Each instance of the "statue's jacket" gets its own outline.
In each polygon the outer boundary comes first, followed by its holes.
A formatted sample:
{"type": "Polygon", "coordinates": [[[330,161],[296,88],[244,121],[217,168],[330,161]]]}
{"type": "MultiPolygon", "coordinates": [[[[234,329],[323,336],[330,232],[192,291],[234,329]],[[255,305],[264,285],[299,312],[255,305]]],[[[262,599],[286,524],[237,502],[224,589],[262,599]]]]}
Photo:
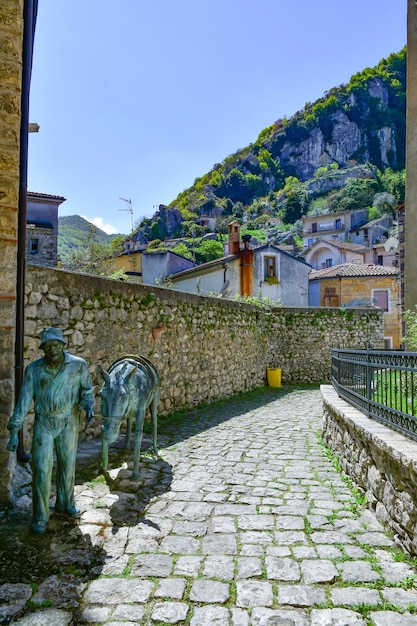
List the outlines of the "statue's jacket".
{"type": "Polygon", "coordinates": [[[21,390],[17,404],[7,426],[8,430],[20,429],[33,400],[36,421],[57,436],[62,429],[70,423],[79,425],[80,410],[92,408],[94,404],[94,391],[86,361],[80,357],[74,356],[63,350],[64,362],[58,370],[53,370],[48,368],[43,357],[29,364],[26,369],[21,390]]]}

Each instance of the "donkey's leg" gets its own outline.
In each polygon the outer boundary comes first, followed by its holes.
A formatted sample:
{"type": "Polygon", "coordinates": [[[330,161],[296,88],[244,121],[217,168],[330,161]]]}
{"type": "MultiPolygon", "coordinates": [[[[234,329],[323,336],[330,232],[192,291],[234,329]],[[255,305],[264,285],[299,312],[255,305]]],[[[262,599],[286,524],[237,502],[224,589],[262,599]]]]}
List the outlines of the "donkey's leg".
{"type": "Polygon", "coordinates": [[[108,466],[108,441],[104,438],[106,437],[102,436],[101,457],[101,466],[104,471],[106,471],[108,466]]]}
{"type": "Polygon", "coordinates": [[[134,458],[132,478],[133,480],[137,480],[139,477],[139,465],[141,448],[143,431],[143,425],[145,413],[145,406],[140,406],[137,413],[136,418],[136,424],[134,438],[134,458]]]}
{"type": "Polygon", "coordinates": [[[155,390],[151,404],[151,413],[153,425],[152,440],[152,446],[154,454],[158,454],[157,441],[157,419],[158,421],[157,412],[159,396],[159,389],[155,390]]]}
{"type": "Polygon", "coordinates": [[[125,441],[125,449],[128,449],[130,446],[131,437],[132,417],[128,417],[127,420],[126,432],[125,441]]]}

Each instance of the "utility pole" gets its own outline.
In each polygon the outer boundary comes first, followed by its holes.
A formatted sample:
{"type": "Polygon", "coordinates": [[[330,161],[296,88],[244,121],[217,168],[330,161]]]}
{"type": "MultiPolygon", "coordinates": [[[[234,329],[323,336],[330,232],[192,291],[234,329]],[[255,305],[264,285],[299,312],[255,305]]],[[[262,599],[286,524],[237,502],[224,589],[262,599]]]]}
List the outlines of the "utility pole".
{"type": "Polygon", "coordinates": [[[127,199],[120,197],[118,198],[125,202],[129,205],[129,208],[125,209],[119,209],[119,211],[127,211],[130,213],[131,217],[131,232],[133,232],[133,211],[132,202],[131,198],[127,199]]]}

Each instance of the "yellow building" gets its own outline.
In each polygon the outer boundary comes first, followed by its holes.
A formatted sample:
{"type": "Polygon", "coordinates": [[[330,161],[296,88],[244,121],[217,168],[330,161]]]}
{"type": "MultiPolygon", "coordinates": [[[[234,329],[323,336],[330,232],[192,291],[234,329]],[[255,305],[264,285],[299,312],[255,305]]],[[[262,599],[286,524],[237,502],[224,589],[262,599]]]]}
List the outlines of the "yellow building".
{"type": "Polygon", "coordinates": [[[121,270],[128,275],[130,280],[141,283],[142,281],[142,251],[133,251],[131,252],[127,252],[113,259],[113,263],[116,271],[121,270]]]}
{"type": "Polygon", "coordinates": [[[370,306],[382,308],[384,312],[384,337],[386,349],[400,349],[401,341],[400,273],[397,267],[357,263],[346,263],[321,270],[311,270],[309,277],[309,302],[310,306],[335,307],[359,307],[370,306]]]}

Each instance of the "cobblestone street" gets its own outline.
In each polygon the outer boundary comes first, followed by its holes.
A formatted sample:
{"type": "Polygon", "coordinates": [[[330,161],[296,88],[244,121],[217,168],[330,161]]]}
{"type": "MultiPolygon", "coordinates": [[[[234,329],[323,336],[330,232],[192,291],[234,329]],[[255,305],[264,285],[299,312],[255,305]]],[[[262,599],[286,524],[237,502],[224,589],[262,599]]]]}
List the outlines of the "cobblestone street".
{"type": "Polygon", "coordinates": [[[417,570],[340,473],[319,438],[322,412],[320,391],[316,388],[264,389],[194,411],[160,426],[160,458],[142,455],[140,482],[131,482],[131,451],[113,450],[110,457],[111,468],[105,479],[98,471],[98,442],[80,446],[76,501],[83,514],[78,522],[69,522],[53,515],[44,536],[29,535],[30,499],[23,488],[15,512],[2,512],[0,519],[1,562],[0,567],[0,621],[25,625],[105,624],[109,626],[184,624],[197,626],[417,626],[417,570]]]}

